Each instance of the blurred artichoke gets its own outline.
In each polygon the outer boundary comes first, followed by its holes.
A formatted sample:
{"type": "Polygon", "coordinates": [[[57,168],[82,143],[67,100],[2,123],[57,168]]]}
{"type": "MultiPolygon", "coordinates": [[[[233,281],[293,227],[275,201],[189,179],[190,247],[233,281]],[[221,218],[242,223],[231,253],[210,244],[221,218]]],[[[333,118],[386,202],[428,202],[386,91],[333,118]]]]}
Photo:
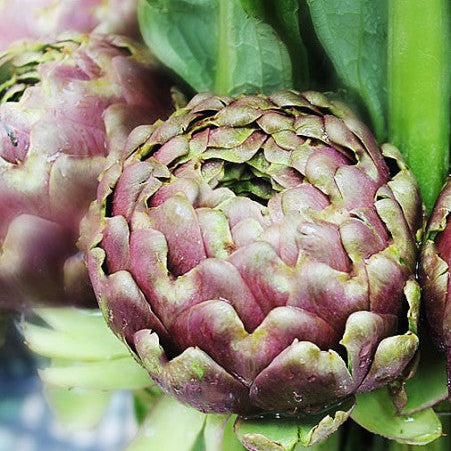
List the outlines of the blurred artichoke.
{"type": "Polygon", "coordinates": [[[451,255],[451,176],[447,181],[436,203],[428,222],[421,253],[420,268],[420,278],[422,285],[426,314],[432,337],[437,345],[446,354],[448,373],[448,391],[451,396],[451,279],[450,275],[451,255]]]}
{"type": "Polygon", "coordinates": [[[128,39],[111,35],[85,35],[50,43],[31,43],[14,47],[0,57],[0,308],[15,308],[29,301],[61,302],[68,298],[75,304],[95,302],[83,260],[75,245],[79,234],[79,223],[89,204],[95,197],[98,176],[105,166],[107,154],[114,161],[119,158],[128,134],[135,126],[169,115],[172,109],[169,80],[161,74],[148,53],[128,39]]]}
{"type": "Polygon", "coordinates": [[[47,38],[55,38],[63,32],[70,30],[86,33],[93,31],[100,33],[118,33],[133,37],[139,37],[139,31],[137,21],[136,0],[9,0],[0,0],[0,15],[2,19],[0,23],[0,51],[5,51],[14,41],[20,41],[47,38]]]}
{"type": "Polygon", "coordinates": [[[237,98],[200,94],[167,121],[153,127],[138,127],[130,136],[125,150],[131,157],[106,171],[99,185],[98,196],[82,226],[88,267],[98,301],[112,329],[138,354],[151,376],[166,392],[204,412],[236,412],[241,414],[313,412],[405,376],[418,345],[415,323],[418,291],[412,277],[416,260],[415,234],[419,228],[421,211],[416,183],[393,145],[384,145],[380,151],[371,133],[341,105],[331,102],[319,93],[286,91],[267,96],[260,95],[237,98]]]}

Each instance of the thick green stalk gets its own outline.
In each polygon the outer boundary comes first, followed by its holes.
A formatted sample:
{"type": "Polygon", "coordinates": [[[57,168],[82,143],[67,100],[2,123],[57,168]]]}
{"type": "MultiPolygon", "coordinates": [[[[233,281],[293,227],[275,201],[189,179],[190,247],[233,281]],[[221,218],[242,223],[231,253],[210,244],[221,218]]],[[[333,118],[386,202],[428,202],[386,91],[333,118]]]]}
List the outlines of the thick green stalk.
{"type": "Polygon", "coordinates": [[[232,80],[231,72],[233,65],[234,49],[229,44],[228,36],[230,23],[232,23],[233,15],[232,9],[234,6],[232,2],[226,1],[228,2],[219,1],[218,15],[219,17],[219,39],[218,41],[220,46],[217,53],[217,65],[214,92],[221,94],[228,94],[230,91],[232,80]]]}
{"type": "Polygon", "coordinates": [[[389,130],[390,140],[399,147],[418,180],[423,200],[430,211],[446,177],[449,167],[449,136],[450,120],[449,97],[450,93],[449,60],[449,0],[389,0],[388,49],[388,76],[389,130]]]}

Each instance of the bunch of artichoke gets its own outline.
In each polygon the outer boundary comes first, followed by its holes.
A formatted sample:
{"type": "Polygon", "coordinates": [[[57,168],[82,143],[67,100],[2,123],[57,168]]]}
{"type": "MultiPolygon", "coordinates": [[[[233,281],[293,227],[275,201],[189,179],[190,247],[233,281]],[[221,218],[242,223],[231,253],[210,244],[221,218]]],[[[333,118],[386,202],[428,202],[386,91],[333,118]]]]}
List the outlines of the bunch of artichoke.
{"type": "Polygon", "coordinates": [[[136,0],[15,0],[5,0],[0,3],[0,51],[4,51],[14,42],[34,39],[57,38],[61,33],[71,30],[83,33],[95,32],[100,33],[113,33],[126,35],[132,37],[138,37],[139,33],[136,14],[136,0]]]}
{"type": "Polygon", "coordinates": [[[446,355],[448,371],[448,389],[451,396],[451,279],[450,275],[451,255],[451,225],[450,221],[451,201],[451,178],[448,179],[437,201],[428,223],[422,248],[420,264],[420,274],[423,290],[426,314],[430,328],[431,335],[437,345],[446,355]]]}
{"type": "Polygon", "coordinates": [[[66,299],[75,304],[89,304],[94,300],[83,259],[76,246],[79,233],[79,223],[89,204],[95,197],[98,176],[109,158],[113,161],[120,159],[128,133],[136,126],[168,115],[172,111],[169,80],[157,68],[148,52],[128,39],[113,35],[96,35],[74,36],[60,41],[26,43],[11,48],[0,57],[0,308],[16,309],[29,301],[62,302],[66,299]]]}
{"type": "Polygon", "coordinates": [[[258,95],[235,98],[201,94],[167,120],[152,127],[139,127],[130,135],[125,150],[128,160],[112,165],[104,174],[83,228],[89,273],[100,306],[113,331],[123,339],[164,391],[204,412],[218,412],[291,414],[319,412],[361,393],[407,377],[419,342],[416,334],[417,286],[413,279],[416,262],[416,236],[421,224],[421,211],[417,185],[396,148],[388,144],[379,148],[369,130],[343,106],[315,92],[283,91],[270,96],[258,95]]]}

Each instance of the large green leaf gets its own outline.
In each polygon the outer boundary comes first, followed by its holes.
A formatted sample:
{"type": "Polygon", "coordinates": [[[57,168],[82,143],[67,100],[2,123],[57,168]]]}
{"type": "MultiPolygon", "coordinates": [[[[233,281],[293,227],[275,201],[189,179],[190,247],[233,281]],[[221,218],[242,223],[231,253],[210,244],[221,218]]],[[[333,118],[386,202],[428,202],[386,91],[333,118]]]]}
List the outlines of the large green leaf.
{"type": "Polygon", "coordinates": [[[41,308],[34,311],[38,318],[45,322],[44,326],[28,321],[23,323],[22,327],[27,345],[35,352],[43,356],[51,358],[62,358],[72,360],[94,361],[114,359],[120,357],[129,356],[128,350],[109,329],[102,315],[99,310],[87,310],[72,308],[41,308]]]}
{"type": "Polygon", "coordinates": [[[422,445],[429,443],[438,438],[442,434],[441,424],[437,416],[432,409],[427,409],[417,413],[407,416],[399,416],[386,387],[371,392],[363,393],[357,396],[357,403],[351,415],[352,419],[360,425],[371,432],[405,444],[422,445]]]}
{"type": "Polygon", "coordinates": [[[176,451],[191,451],[196,441],[204,426],[206,416],[200,412],[181,404],[169,397],[164,396],[159,400],[141,426],[136,437],[128,447],[126,451],[145,451],[155,449],[155,450],[176,451]]]}
{"type": "Polygon", "coordinates": [[[204,432],[205,442],[207,451],[221,450],[226,451],[244,451],[245,449],[236,437],[234,431],[233,424],[234,426],[235,415],[230,416],[226,415],[210,414],[207,417],[204,432]]]}
{"type": "Polygon", "coordinates": [[[73,429],[86,429],[95,426],[102,418],[108,406],[113,390],[136,390],[152,386],[153,382],[148,374],[133,358],[124,344],[109,329],[102,315],[97,309],[89,310],[70,308],[41,308],[34,311],[27,321],[21,324],[27,344],[36,354],[51,359],[47,366],[38,371],[44,386],[44,391],[49,404],[59,421],[73,429]]]}
{"type": "Polygon", "coordinates": [[[387,111],[386,102],[386,44],[387,0],[307,0],[310,10],[311,16],[317,36],[335,67],[337,73],[345,85],[356,92],[360,96],[369,112],[377,136],[381,140],[386,137],[386,115],[387,111]]]}
{"type": "Polygon", "coordinates": [[[286,46],[290,55],[293,68],[293,83],[295,88],[300,90],[308,88],[309,69],[308,64],[307,51],[302,40],[299,21],[299,0],[279,0],[275,2],[272,0],[240,0],[243,7],[248,14],[252,16],[263,20],[274,28],[282,39],[286,46]]]}
{"type": "Polygon", "coordinates": [[[44,390],[48,403],[60,422],[63,423],[65,428],[72,430],[85,430],[94,427],[102,418],[111,400],[112,393],[105,391],[63,388],[50,385],[44,385],[44,390]]]}
{"type": "Polygon", "coordinates": [[[291,451],[306,448],[317,450],[331,450],[338,449],[339,442],[337,436],[332,434],[348,419],[353,407],[353,400],[349,400],[338,407],[320,414],[293,418],[258,418],[254,419],[244,418],[238,418],[235,423],[235,429],[238,439],[249,449],[256,449],[280,451],[291,451]]]}
{"type": "Polygon", "coordinates": [[[236,95],[240,93],[271,92],[280,89],[292,87],[292,69],[288,49],[271,26],[259,19],[248,14],[239,0],[173,0],[169,2],[165,0],[140,0],[138,9],[140,26],[144,40],[158,58],[167,66],[173,70],[197,91],[210,91],[222,94],[236,95]]]}
{"type": "Polygon", "coordinates": [[[385,439],[379,436],[373,436],[373,443],[370,451],[449,451],[451,448],[450,435],[449,437],[451,416],[441,417],[443,430],[443,436],[432,442],[425,445],[410,445],[403,443],[399,443],[395,441],[385,439]]]}
{"type": "Polygon", "coordinates": [[[420,359],[418,367],[414,376],[405,383],[405,388],[407,396],[407,401],[400,414],[407,415],[422,410],[435,405],[446,398],[448,394],[447,383],[446,361],[444,355],[436,352],[427,337],[423,337],[420,341],[420,359]]]}
{"type": "MultiPolygon", "coordinates": [[[[22,325],[26,342],[30,349],[39,355],[50,359],[48,366],[38,371],[50,397],[50,402],[56,412],[61,414],[62,420],[69,416],[72,423],[77,422],[75,415],[83,409],[75,409],[79,403],[87,403],[90,398],[93,403],[93,417],[97,418],[102,406],[108,396],[96,392],[119,390],[135,390],[155,385],[149,375],[134,359],[125,345],[109,329],[99,310],[88,310],[72,308],[42,308],[34,310],[34,315],[22,325]],[[74,409],[64,406],[64,399],[70,400],[73,394],[74,409]]],[[[89,422],[89,418],[81,419],[80,424],[89,422]]]]}
{"type": "Polygon", "coordinates": [[[299,441],[298,425],[296,422],[287,420],[274,421],[262,419],[251,420],[247,419],[238,419],[235,428],[239,439],[247,447],[252,447],[255,449],[265,449],[279,451],[292,451],[299,441]]]}
{"type": "Polygon", "coordinates": [[[139,389],[151,386],[154,384],[147,372],[136,362],[130,356],[117,359],[95,362],[67,362],[57,361],[55,365],[38,371],[41,379],[48,384],[60,387],[73,388],[77,387],[94,390],[130,390],[139,389]]]}
{"type": "Polygon", "coordinates": [[[163,395],[150,410],[148,415],[142,424],[135,439],[129,445],[126,451],[145,451],[149,450],[180,451],[244,451],[243,447],[235,437],[232,430],[233,418],[228,415],[204,414],[190,407],[180,403],[171,397],[163,395]]]}
{"type": "MultiPolygon", "coordinates": [[[[236,419],[236,415],[216,414],[204,414],[167,396],[162,396],[150,410],[148,415],[142,424],[137,435],[126,451],[134,451],[160,450],[169,451],[244,451],[245,447],[240,443],[239,438],[249,450],[282,451],[286,450],[295,451],[306,449],[301,442],[305,436],[307,430],[312,430],[312,425],[302,424],[297,420],[272,420],[258,419],[252,420],[241,418],[236,419]]],[[[340,434],[336,433],[321,443],[308,447],[311,451],[338,451],[340,443],[340,434]]]]}

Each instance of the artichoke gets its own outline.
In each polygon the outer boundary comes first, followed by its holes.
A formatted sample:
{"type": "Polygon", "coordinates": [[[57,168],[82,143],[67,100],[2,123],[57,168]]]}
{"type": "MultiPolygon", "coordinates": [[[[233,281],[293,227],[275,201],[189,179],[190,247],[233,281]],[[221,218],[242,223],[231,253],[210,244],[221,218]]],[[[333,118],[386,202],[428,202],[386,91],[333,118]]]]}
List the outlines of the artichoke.
{"type": "Polygon", "coordinates": [[[451,177],[449,177],[436,203],[428,222],[422,247],[420,265],[420,279],[422,284],[426,315],[433,340],[446,355],[448,372],[448,391],[451,396],[451,279],[450,275],[451,255],[451,177]]]}
{"type": "Polygon", "coordinates": [[[0,15],[2,19],[0,26],[0,51],[6,50],[13,42],[18,41],[46,38],[57,38],[60,33],[70,30],[86,33],[94,31],[100,33],[117,33],[137,38],[139,34],[136,13],[136,0],[15,0],[11,1],[3,0],[0,4],[0,15]]]}
{"type": "Polygon", "coordinates": [[[128,134],[134,127],[169,115],[172,110],[169,80],[159,70],[148,53],[128,39],[112,35],[85,35],[47,43],[32,43],[13,47],[0,58],[0,308],[17,308],[28,300],[61,301],[68,299],[75,304],[95,302],[85,265],[76,245],[79,233],[79,223],[96,193],[98,176],[106,164],[107,156],[113,160],[119,159],[128,134]]]}
{"type": "Polygon", "coordinates": [[[379,149],[370,131],[343,106],[315,92],[283,91],[269,96],[259,95],[234,98],[201,93],[165,122],[135,129],[126,142],[127,161],[109,167],[100,182],[97,198],[83,223],[82,233],[89,273],[100,306],[113,331],[127,343],[159,386],[166,392],[204,412],[234,412],[245,415],[266,413],[290,415],[315,412],[352,399],[354,395],[406,377],[418,345],[415,323],[418,307],[418,290],[412,277],[416,261],[416,234],[420,227],[421,211],[417,186],[396,148],[388,144],[379,149]]]}

